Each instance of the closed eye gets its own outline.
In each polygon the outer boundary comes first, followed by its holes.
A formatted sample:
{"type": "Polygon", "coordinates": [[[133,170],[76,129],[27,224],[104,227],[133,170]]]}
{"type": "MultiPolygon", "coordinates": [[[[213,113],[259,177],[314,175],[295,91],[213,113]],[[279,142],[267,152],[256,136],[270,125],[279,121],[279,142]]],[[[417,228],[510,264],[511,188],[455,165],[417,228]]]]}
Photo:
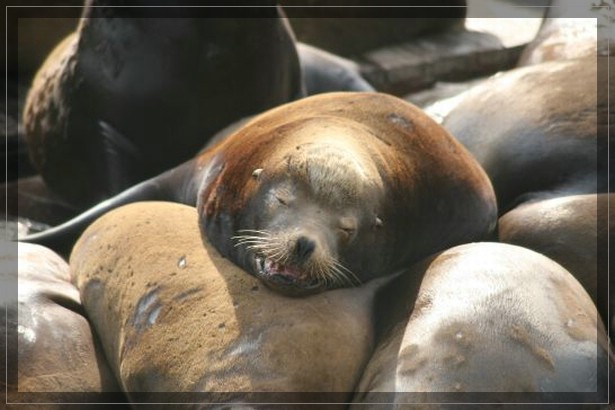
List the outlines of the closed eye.
{"type": "Polygon", "coordinates": [[[355,218],[351,217],[342,217],[338,222],[338,228],[344,237],[344,239],[349,239],[353,237],[355,233],[356,229],[356,222],[355,218]]]}
{"type": "Polygon", "coordinates": [[[288,206],[289,201],[285,198],[281,196],[277,195],[275,196],[276,200],[281,204],[285,206],[288,206]]]}

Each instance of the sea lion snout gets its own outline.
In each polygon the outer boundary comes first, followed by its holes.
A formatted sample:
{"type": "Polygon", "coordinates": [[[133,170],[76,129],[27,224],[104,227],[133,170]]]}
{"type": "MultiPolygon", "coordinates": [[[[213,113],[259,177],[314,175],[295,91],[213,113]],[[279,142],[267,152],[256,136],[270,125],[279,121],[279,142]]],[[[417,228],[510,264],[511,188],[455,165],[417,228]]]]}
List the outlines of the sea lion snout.
{"type": "Polygon", "coordinates": [[[352,273],[348,271],[338,259],[336,242],[330,228],[314,223],[310,223],[303,218],[298,226],[288,226],[281,230],[266,229],[259,231],[247,231],[245,235],[236,236],[238,246],[244,248],[249,262],[247,266],[249,272],[263,280],[269,286],[288,295],[306,295],[319,291],[323,286],[338,287],[346,285],[358,284],[352,273]]]}
{"type": "Polygon", "coordinates": [[[298,237],[295,243],[294,252],[295,259],[300,263],[306,260],[313,254],[316,247],[316,242],[312,239],[304,235],[298,237]]]}

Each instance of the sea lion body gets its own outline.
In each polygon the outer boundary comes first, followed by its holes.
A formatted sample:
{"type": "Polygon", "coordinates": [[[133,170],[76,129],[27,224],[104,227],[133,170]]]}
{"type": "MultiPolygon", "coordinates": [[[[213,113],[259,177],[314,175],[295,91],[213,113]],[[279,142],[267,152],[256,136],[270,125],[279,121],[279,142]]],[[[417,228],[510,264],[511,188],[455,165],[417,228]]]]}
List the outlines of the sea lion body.
{"type": "MultiPolygon", "coordinates": [[[[53,408],[62,408],[62,403],[78,400],[90,400],[98,398],[93,394],[116,392],[116,400],[121,401],[125,400],[101,350],[98,338],[92,330],[85,314],[77,288],[72,284],[68,264],[59,256],[47,248],[31,244],[11,244],[4,242],[2,246],[3,275],[2,316],[10,319],[3,330],[2,345],[8,340],[9,380],[9,403],[28,403],[37,402],[57,403],[53,408]]],[[[85,403],[83,408],[92,408],[85,403]]]]}
{"type": "Polygon", "coordinates": [[[585,195],[566,196],[521,204],[501,217],[498,223],[498,236],[500,241],[528,248],[541,253],[562,265],[581,283],[596,305],[603,320],[608,323],[608,283],[607,242],[609,234],[615,232],[615,221],[608,219],[608,201],[615,199],[613,194],[587,194],[585,195]]]}
{"type": "Polygon", "coordinates": [[[303,293],[359,283],[395,272],[418,258],[457,244],[484,238],[494,229],[497,212],[493,190],[483,170],[458,142],[417,108],[395,97],[376,93],[330,93],[311,97],[275,108],[257,117],[233,134],[192,161],[151,180],[147,181],[92,209],[66,225],[25,239],[29,241],[59,240],[70,247],[76,235],[101,214],[122,204],[149,199],[170,200],[197,206],[202,233],[223,255],[272,286],[289,293],[303,293]],[[72,239],[62,238],[67,233],[72,239]]]}
{"type": "Polygon", "coordinates": [[[242,402],[347,402],[373,347],[371,304],[378,281],[360,288],[340,289],[299,299],[292,299],[271,291],[219,254],[201,235],[194,221],[198,216],[194,207],[171,203],[142,202],[114,210],[92,224],[80,239],[70,259],[71,272],[93,327],[100,336],[105,353],[119,381],[132,400],[143,403],[188,401],[192,403],[223,402],[238,405],[242,402]]]}
{"type": "Polygon", "coordinates": [[[606,401],[609,352],[608,338],[591,299],[580,284],[561,266],[542,255],[522,247],[495,243],[474,243],[454,247],[418,263],[385,286],[377,297],[375,314],[383,323],[375,352],[365,370],[353,401],[358,404],[352,408],[361,408],[369,403],[392,403],[390,409],[402,403],[442,403],[440,408],[448,408],[447,403],[534,403],[547,402],[598,403],[606,401]]]}
{"type": "Polygon", "coordinates": [[[597,79],[601,82],[607,78],[597,72],[607,67],[592,58],[552,62],[515,69],[495,76],[467,92],[460,102],[444,119],[443,124],[472,153],[488,174],[495,189],[501,214],[526,201],[567,195],[606,192],[609,178],[606,157],[608,143],[607,122],[607,93],[596,89],[597,79]]]}
{"type": "Polygon", "coordinates": [[[32,161],[52,190],[77,206],[90,206],[135,184],[180,164],[195,155],[211,135],[234,121],[295,99],[304,95],[298,58],[291,32],[275,7],[237,11],[237,17],[245,14],[248,18],[217,18],[211,13],[196,17],[182,9],[93,7],[108,6],[109,1],[95,0],[87,3],[77,30],[66,38],[51,54],[37,74],[27,98],[24,113],[24,125],[32,161]]]}

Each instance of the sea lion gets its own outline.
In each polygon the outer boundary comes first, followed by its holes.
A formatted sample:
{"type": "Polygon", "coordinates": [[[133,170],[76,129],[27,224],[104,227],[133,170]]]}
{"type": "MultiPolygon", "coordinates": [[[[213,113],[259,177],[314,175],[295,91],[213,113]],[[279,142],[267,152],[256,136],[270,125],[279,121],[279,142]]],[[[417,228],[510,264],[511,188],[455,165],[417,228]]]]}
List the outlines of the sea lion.
{"type": "Polygon", "coordinates": [[[301,294],[365,282],[372,278],[390,274],[419,258],[457,244],[484,238],[494,229],[497,212],[493,190],[484,172],[471,156],[454,138],[416,107],[393,96],[376,93],[329,93],[310,97],[273,109],[257,117],[233,134],[188,163],[136,186],[88,211],[64,225],[24,239],[30,242],[46,243],[55,248],[69,248],[78,234],[98,216],[119,205],[148,199],[176,201],[197,206],[202,234],[225,256],[245,270],[282,291],[301,294]]]}
{"type": "Polygon", "coordinates": [[[567,0],[552,0],[536,38],[524,48],[517,65],[522,66],[542,63],[548,61],[571,59],[601,55],[606,56],[615,44],[611,28],[614,20],[612,9],[615,4],[612,0],[603,0],[600,5],[589,3],[580,3],[567,0]]]}
{"type": "Polygon", "coordinates": [[[599,87],[606,89],[606,60],[592,58],[552,62],[515,69],[495,76],[466,92],[463,98],[444,119],[443,124],[476,158],[488,174],[496,192],[500,215],[526,201],[560,196],[606,192],[609,178],[607,171],[608,135],[608,93],[595,87],[599,78],[599,87]]]}
{"type": "Polygon", "coordinates": [[[310,45],[301,43],[296,44],[299,56],[302,72],[303,81],[308,95],[312,95],[325,92],[346,91],[375,91],[371,84],[361,76],[359,65],[352,61],[322,50],[310,45]]]}
{"type": "Polygon", "coordinates": [[[241,402],[347,402],[373,347],[372,298],[380,280],[360,288],[334,290],[300,299],[291,299],[271,291],[223,257],[207,241],[203,241],[194,221],[197,217],[196,208],[165,202],[144,202],[125,206],[108,213],[89,227],[77,243],[70,259],[71,272],[83,299],[86,312],[101,339],[104,350],[117,377],[133,402],[188,402],[192,403],[229,402],[239,406],[241,402]]]}
{"type": "Polygon", "coordinates": [[[500,241],[528,248],[541,253],[562,265],[581,283],[596,305],[603,320],[608,323],[608,282],[607,244],[609,233],[615,233],[615,220],[608,220],[608,200],[615,201],[615,194],[587,194],[554,198],[522,204],[502,216],[498,224],[498,236],[500,241]]]}
{"type": "MultiPolygon", "coordinates": [[[[71,282],[68,264],[59,256],[47,248],[31,244],[14,244],[2,242],[2,280],[3,284],[2,307],[2,319],[6,314],[10,319],[7,327],[10,359],[16,367],[9,366],[9,402],[24,403],[58,403],[53,408],[62,408],[65,402],[95,402],[103,399],[102,393],[116,392],[112,395],[116,402],[126,401],[105,359],[97,337],[93,332],[85,315],[78,290],[71,282]],[[19,281],[11,284],[8,280],[19,281]]],[[[3,331],[2,344],[5,340],[3,331]]]]}
{"type": "Polygon", "coordinates": [[[194,156],[212,134],[234,121],[300,97],[304,95],[298,57],[290,29],[275,7],[233,9],[233,18],[218,17],[223,11],[209,9],[105,7],[113,3],[106,0],[88,0],[77,30],[60,43],[47,59],[35,77],[24,108],[24,125],[32,162],[52,190],[76,206],[90,206],[134,184],[171,168],[194,156]]]}
{"type": "Polygon", "coordinates": [[[605,402],[607,397],[608,338],[591,299],[573,276],[558,264],[544,256],[522,247],[495,243],[475,243],[454,247],[418,263],[383,287],[377,296],[375,316],[389,323],[382,323],[376,349],[362,376],[354,400],[357,409],[368,403],[392,403],[391,408],[402,403],[443,403],[442,408],[450,408],[444,403],[562,403],[605,402]]]}

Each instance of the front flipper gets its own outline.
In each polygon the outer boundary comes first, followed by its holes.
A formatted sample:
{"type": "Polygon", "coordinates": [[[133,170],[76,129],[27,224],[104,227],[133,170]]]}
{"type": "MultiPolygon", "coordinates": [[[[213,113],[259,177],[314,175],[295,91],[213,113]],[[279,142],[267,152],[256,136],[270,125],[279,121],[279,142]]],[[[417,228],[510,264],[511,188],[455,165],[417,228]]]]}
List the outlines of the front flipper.
{"type": "Polygon", "coordinates": [[[141,152],[135,144],[118,131],[109,123],[102,120],[98,122],[99,131],[102,138],[105,171],[107,196],[111,196],[121,191],[131,184],[133,180],[132,176],[135,166],[143,163],[143,158],[141,152]]]}

